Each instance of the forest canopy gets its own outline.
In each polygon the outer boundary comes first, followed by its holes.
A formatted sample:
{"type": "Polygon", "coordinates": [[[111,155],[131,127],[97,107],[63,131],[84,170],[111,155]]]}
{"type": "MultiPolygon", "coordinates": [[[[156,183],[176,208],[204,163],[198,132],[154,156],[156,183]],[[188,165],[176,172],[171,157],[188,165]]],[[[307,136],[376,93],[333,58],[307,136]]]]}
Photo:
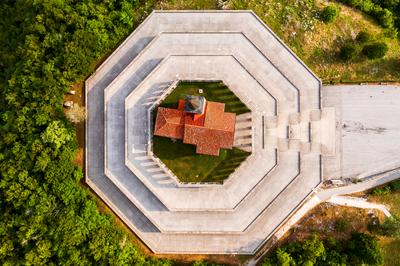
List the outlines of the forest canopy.
{"type": "Polygon", "coordinates": [[[0,36],[1,40],[0,51],[0,207],[0,264],[5,265],[28,264],[65,264],[76,265],[111,264],[116,265],[169,264],[169,261],[148,259],[134,247],[130,241],[126,241],[126,235],[119,230],[109,216],[100,213],[94,201],[79,183],[83,176],[80,168],[74,164],[77,148],[77,143],[73,126],[64,116],[62,106],[64,94],[69,90],[71,84],[84,80],[93,70],[96,63],[122,41],[152,8],[152,2],[105,0],[107,1],[87,0],[82,1],[66,0],[53,0],[39,1],[31,0],[9,1],[5,0],[0,2],[0,36]]]}

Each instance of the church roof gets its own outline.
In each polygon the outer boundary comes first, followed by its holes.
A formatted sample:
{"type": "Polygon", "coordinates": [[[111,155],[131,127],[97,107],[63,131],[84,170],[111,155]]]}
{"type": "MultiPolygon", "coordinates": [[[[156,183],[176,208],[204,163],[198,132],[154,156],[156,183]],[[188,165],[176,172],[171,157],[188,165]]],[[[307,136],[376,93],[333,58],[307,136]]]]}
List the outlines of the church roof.
{"type": "MultiPolygon", "coordinates": [[[[183,110],[159,107],[158,109],[154,133],[155,135],[179,139],[182,139],[184,143],[188,144],[197,145],[196,152],[200,154],[204,154],[218,156],[220,148],[232,149],[233,145],[235,127],[236,115],[233,113],[224,112],[225,104],[216,102],[211,102],[207,101],[204,113],[200,115],[187,112],[183,110]]],[[[182,102],[178,105],[182,107],[182,102]]]]}
{"type": "Polygon", "coordinates": [[[156,120],[154,131],[154,135],[161,136],[178,139],[182,139],[184,131],[184,113],[182,110],[167,108],[159,107],[157,111],[157,115],[156,120]]]}

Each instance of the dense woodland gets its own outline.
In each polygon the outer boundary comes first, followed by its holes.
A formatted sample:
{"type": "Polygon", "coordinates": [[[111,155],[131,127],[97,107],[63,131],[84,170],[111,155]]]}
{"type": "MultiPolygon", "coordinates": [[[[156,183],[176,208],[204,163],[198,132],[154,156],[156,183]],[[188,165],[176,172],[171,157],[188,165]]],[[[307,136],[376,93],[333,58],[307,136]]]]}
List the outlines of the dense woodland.
{"type": "Polygon", "coordinates": [[[87,0],[83,1],[68,0],[40,1],[29,0],[23,1],[3,0],[0,4],[0,69],[0,177],[0,265],[30,264],[94,265],[105,264],[134,265],[149,264],[169,264],[169,261],[158,261],[146,259],[126,238],[116,227],[109,217],[99,212],[95,203],[78,182],[82,177],[82,170],[73,163],[77,147],[73,126],[65,119],[62,108],[63,97],[71,84],[83,79],[93,70],[94,64],[119,43],[147,13],[152,7],[148,0],[145,4],[135,0],[127,1],[110,0],[106,1],[87,0]]]}
{"type": "MultiPolygon", "coordinates": [[[[91,265],[170,265],[170,261],[147,258],[128,240],[126,234],[119,230],[110,217],[98,211],[96,204],[80,181],[83,177],[82,170],[74,162],[78,146],[73,125],[65,118],[62,105],[64,95],[72,84],[81,82],[94,70],[95,66],[111,52],[153,8],[157,1],[118,0],[1,0],[0,5],[0,212],[0,265],[34,264],[91,265]]],[[[284,247],[265,262],[292,265],[304,261],[296,252],[308,246],[295,244],[284,247]]],[[[331,244],[314,238],[305,243],[317,247],[311,260],[319,261],[326,256],[341,256],[352,248],[351,242],[337,254],[331,244]]],[[[377,265],[382,260],[374,239],[358,235],[356,251],[363,252],[362,244],[376,255],[377,265]]],[[[392,30],[398,28],[399,0],[383,1],[397,3],[396,9],[382,6],[394,14],[392,30]]],[[[358,259],[351,256],[345,259],[358,259]]],[[[360,258],[366,257],[361,253],[360,258]]]]}

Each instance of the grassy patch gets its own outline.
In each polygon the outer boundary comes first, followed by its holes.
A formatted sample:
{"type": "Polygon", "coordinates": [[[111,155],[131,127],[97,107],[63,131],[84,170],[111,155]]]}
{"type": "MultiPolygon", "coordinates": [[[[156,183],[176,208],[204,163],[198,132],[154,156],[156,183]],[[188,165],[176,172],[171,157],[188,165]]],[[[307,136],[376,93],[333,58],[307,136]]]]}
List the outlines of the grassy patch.
{"type": "Polygon", "coordinates": [[[157,9],[173,10],[186,10],[184,9],[190,10],[188,9],[197,10],[201,10],[218,9],[218,1],[214,0],[163,0],[165,1],[160,1],[157,7],[157,9]]]}
{"type": "Polygon", "coordinates": [[[194,95],[203,96],[209,101],[225,103],[225,111],[234,113],[239,114],[250,112],[246,105],[242,103],[238,97],[222,82],[196,82],[182,81],[178,85],[172,92],[160,105],[161,107],[175,108],[177,107],[177,103],[179,99],[183,99],[185,95],[194,95]],[[199,93],[199,89],[203,89],[203,93],[199,93]]]}
{"type": "Polygon", "coordinates": [[[398,266],[400,261],[400,252],[399,254],[400,246],[400,239],[387,238],[385,237],[386,238],[381,238],[380,242],[382,249],[384,253],[384,265],[387,266],[398,266]]]}
{"type": "MultiPolygon", "coordinates": [[[[389,237],[382,237],[380,241],[385,256],[384,265],[392,266],[398,265],[400,258],[400,252],[399,254],[400,246],[400,239],[393,238],[389,237]]],[[[370,196],[369,199],[376,202],[383,204],[389,207],[391,213],[394,215],[400,216],[400,192],[392,192],[384,195],[374,196],[370,196]]]]}
{"type": "Polygon", "coordinates": [[[225,179],[239,166],[241,162],[245,160],[250,153],[234,148],[231,150],[220,149],[220,156],[213,156],[196,154],[195,150],[195,146],[182,143],[181,141],[173,141],[167,138],[154,136],[153,141],[153,151],[176,176],[183,182],[221,182],[225,179]]]}

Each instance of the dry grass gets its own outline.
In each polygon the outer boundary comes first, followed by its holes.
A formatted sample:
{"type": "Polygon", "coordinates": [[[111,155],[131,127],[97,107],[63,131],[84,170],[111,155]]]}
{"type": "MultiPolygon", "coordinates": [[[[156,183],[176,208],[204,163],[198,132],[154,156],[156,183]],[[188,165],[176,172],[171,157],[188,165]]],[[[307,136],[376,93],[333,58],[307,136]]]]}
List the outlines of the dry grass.
{"type": "Polygon", "coordinates": [[[64,101],[71,101],[74,103],[74,107],[70,109],[64,109],[64,112],[67,118],[70,118],[71,122],[73,122],[75,129],[78,145],[78,151],[76,155],[75,161],[77,165],[84,169],[84,158],[85,136],[85,94],[84,81],[80,81],[71,85],[70,89],[75,91],[75,95],[66,94],[64,97],[64,101]],[[74,117],[71,119],[71,115],[74,117]]]}
{"type": "MultiPolygon", "coordinates": [[[[398,40],[386,38],[384,30],[371,18],[359,11],[353,9],[346,6],[337,4],[340,10],[340,14],[334,23],[326,24],[317,20],[314,31],[305,32],[302,59],[325,81],[359,81],[363,82],[368,81],[396,81],[400,80],[400,48],[398,40]],[[337,54],[342,46],[346,43],[351,42],[355,42],[355,38],[359,32],[367,29],[377,40],[383,40],[388,43],[390,48],[388,53],[383,59],[369,60],[361,56],[350,62],[344,62],[338,59],[337,54]]],[[[318,1],[317,7],[322,8],[321,1],[318,1]]]]}
{"type": "Polygon", "coordinates": [[[158,3],[158,4],[156,8],[158,9],[169,10],[190,10],[188,9],[195,10],[208,10],[219,9],[218,1],[214,0],[163,0],[158,3]]]}
{"type": "MultiPolygon", "coordinates": [[[[398,239],[387,237],[380,237],[380,243],[383,249],[385,257],[384,265],[391,266],[395,266],[399,265],[400,259],[400,239],[398,239]]],[[[369,199],[378,203],[384,204],[389,207],[391,213],[394,215],[400,216],[400,192],[393,192],[386,195],[374,196],[370,196],[369,199]]]]}
{"type": "Polygon", "coordinates": [[[373,82],[388,81],[395,82],[400,80],[400,45],[398,40],[386,38],[384,30],[370,17],[361,12],[338,3],[330,0],[329,4],[335,4],[340,10],[339,15],[333,23],[323,23],[318,18],[319,11],[329,2],[321,0],[315,0],[315,6],[312,0],[301,1],[297,0],[231,0],[229,7],[233,9],[252,9],[277,35],[325,82],[373,82]],[[389,49],[388,53],[383,59],[369,60],[361,56],[350,62],[343,62],[338,58],[337,54],[342,44],[354,41],[357,34],[363,30],[367,30],[373,34],[375,39],[387,42],[389,49]]]}
{"type": "Polygon", "coordinates": [[[380,238],[380,244],[383,250],[384,254],[384,265],[387,266],[398,266],[400,262],[400,239],[386,238],[388,237],[384,237],[380,238]]]}
{"type": "Polygon", "coordinates": [[[337,239],[348,239],[353,231],[363,232],[367,232],[367,225],[370,223],[372,214],[380,219],[383,219],[383,215],[381,212],[374,210],[370,213],[369,210],[350,207],[337,206],[327,203],[322,203],[309,212],[292,230],[290,236],[288,236],[288,240],[303,240],[309,237],[311,234],[316,233],[323,239],[330,237],[333,237],[337,239]],[[337,223],[345,220],[347,224],[345,228],[341,229],[337,228],[337,223]]]}
{"type": "MultiPolygon", "coordinates": [[[[302,241],[308,238],[313,234],[317,234],[322,239],[333,238],[341,240],[346,240],[350,238],[352,232],[368,232],[367,226],[372,220],[374,216],[381,220],[384,220],[384,215],[380,211],[374,210],[370,213],[369,210],[350,207],[336,206],[329,203],[322,203],[311,210],[274,245],[276,247],[280,246],[289,242],[298,241],[302,241]],[[346,224],[345,228],[338,228],[337,224],[344,220],[346,224]]],[[[274,249],[273,247],[263,257],[269,256],[274,249]]]]}

